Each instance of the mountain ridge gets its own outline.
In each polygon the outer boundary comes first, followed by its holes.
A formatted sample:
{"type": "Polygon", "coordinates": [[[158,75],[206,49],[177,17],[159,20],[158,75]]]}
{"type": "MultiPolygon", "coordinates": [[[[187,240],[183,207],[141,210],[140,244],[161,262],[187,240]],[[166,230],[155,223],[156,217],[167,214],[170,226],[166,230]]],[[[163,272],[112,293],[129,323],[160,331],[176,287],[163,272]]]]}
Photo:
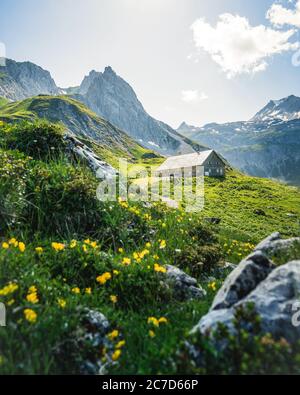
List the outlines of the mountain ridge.
{"type": "Polygon", "coordinates": [[[49,72],[30,62],[17,62],[6,58],[6,66],[0,69],[0,96],[11,101],[19,101],[42,94],[51,95],[69,95],[75,99],[82,102],[98,115],[125,132],[130,136],[135,139],[137,143],[148,149],[154,150],[166,156],[203,150],[207,148],[189,140],[165,123],[155,119],[148,114],[131,86],[114,71],[111,66],[107,66],[103,73],[92,70],[83,80],[79,87],[63,88],[57,87],[49,72]]]}
{"type": "Polygon", "coordinates": [[[300,186],[300,98],[292,95],[280,100],[272,100],[248,121],[229,122],[224,124],[212,123],[196,128],[184,123],[180,125],[180,130],[182,134],[200,143],[205,144],[219,151],[232,165],[249,174],[255,176],[279,179],[279,180],[300,186]]]}

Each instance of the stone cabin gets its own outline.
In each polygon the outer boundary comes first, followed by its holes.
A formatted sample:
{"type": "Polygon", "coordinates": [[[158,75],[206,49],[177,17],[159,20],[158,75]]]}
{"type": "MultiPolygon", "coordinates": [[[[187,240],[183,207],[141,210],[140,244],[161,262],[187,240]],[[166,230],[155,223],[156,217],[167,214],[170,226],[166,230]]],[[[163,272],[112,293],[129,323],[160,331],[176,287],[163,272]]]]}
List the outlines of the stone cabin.
{"type": "Polygon", "coordinates": [[[189,154],[179,156],[175,156],[167,158],[165,162],[155,171],[156,175],[165,177],[168,176],[173,176],[181,172],[185,169],[185,175],[195,176],[196,174],[197,167],[204,167],[204,175],[211,177],[221,177],[225,176],[227,163],[220,155],[213,150],[205,151],[189,154]]]}

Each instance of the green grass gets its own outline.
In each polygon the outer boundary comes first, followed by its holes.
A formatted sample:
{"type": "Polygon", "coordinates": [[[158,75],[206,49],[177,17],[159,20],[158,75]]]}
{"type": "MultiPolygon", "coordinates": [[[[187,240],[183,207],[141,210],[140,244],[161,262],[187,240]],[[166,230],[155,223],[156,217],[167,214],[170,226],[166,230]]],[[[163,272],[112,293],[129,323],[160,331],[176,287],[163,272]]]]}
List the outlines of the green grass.
{"type": "MultiPolygon", "coordinates": [[[[272,232],[279,230],[287,237],[299,234],[300,197],[299,190],[270,181],[246,176],[231,170],[224,179],[206,178],[206,204],[203,212],[190,214],[181,209],[171,209],[160,203],[149,205],[132,202],[99,202],[96,198],[97,181],[90,170],[66,155],[60,126],[38,122],[33,124],[23,123],[13,126],[0,126],[0,299],[7,307],[7,327],[0,329],[0,372],[28,374],[78,373],[83,362],[110,361],[119,340],[126,340],[116,364],[108,364],[106,372],[118,374],[149,374],[194,373],[195,369],[186,353],[185,341],[190,339],[189,333],[192,328],[208,310],[215,295],[227,273],[220,274],[220,268],[226,259],[236,263],[251,252],[255,243],[272,232]],[[192,274],[207,291],[207,297],[199,301],[186,301],[179,299],[172,287],[166,286],[164,267],[168,264],[173,264],[192,274]],[[84,339],[86,328],[83,320],[86,308],[102,312],[118,332],[115,340],[102,339],[95,345],[84,339]],[[166,318],[167,322],[156,326],[148,322],[149,317],[166,318]],[[208,225],[206,217],[218,217],[222,222],[218,225],[208,225]],[[216,277],[216,289],[212,290],[206,278],[212,276],[216,277]],[[102,283],[98,278],[108,272],[111,277],[102,283]],[[266,215],[256,215],[254,210],[262,209],[266,215]]],[[[287,357],[280,359],[277,346],[268,351],[256,343],[250,350],[257,352],[254,367],[240,357],[244,346],[249,353],[248,344],[234,345],[226,368],[223,358],[216,358],[216,352],[207,339],[199,339],[197,344],[202,344],[208,355],[205,366],[200,373],[223,372],[285,372],[287,357]],[[272,357],[277,367],[260,365],[265,355],[272,357]]],[[[99,154],[105,153],[113,164],[118,158],[97,144],[87,140],[99,154]]],[[[142,151],[138,151],[131,165],[135,171],[143,161],[142,151]]],[[[162,158],[148,159],[148,166],[157,166],[162,158]]],[[[294,371],[299,366],[292,358],[294,371]]]]}

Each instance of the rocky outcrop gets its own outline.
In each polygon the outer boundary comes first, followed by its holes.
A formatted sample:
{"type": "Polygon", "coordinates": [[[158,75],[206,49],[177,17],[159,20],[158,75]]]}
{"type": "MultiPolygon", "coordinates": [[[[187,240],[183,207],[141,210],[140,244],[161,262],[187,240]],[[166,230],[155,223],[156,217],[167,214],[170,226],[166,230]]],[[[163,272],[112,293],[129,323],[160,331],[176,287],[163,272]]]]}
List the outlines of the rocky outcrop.
{"type": "Polygon", "coordinates": [[[297,243],[300,248],[300,237],[283,241],[279,234],[275,233],[259,244],[256,248],[254,253],[240,263],[236,269],[228,276],[215,298],[208,314],[204,316],[192,332],[213,333],[220,323],[224,324],[234,333],[233,319],[238,308],[253,304],[256,312],[261,317],[261,332],[273,334],[274,338],[284,338],[292,343],[300,339],[300,326],[295,325],[293,321],[294,308],[299,301],[300,293],[300,249],[294,249],[294,257],[297,259],[276,268],[269,258],[276,252],[288,253],[289,249],[297,243]]]}
{"type": "Polygon", "coordinates": [[[166,265],[167,271],[166,275],[167,277],[166,283],[174,290],[174,295],[176,299],[181,300],[198,299],[202,299],[206,296],[206,292],[201,286],[197,284],[197,280],[194,278],[188,275],[178,268],[170,265],[166,265]]]}
{"type": "Polygon", "coordinates": [[[117,171],[110,165],[106,162],[100,159],[94,152],[94,151],[70,134],[65,135],[65,139],[67,142],[67,149],[73,154],[80,160],[86,163],[97,177],[97,178],[101,179],[105,179],[117,176],[117,171]]]}
{"type": "Polygon", "coordinates": [[[0,66],[0,96],[13,101],[23,100],[23,99],[41,94],[56,95],[60,93],[60,89],[56,85],[49,72],[30,62],[17,62],[6,58],[4,66],[0,66]]]}

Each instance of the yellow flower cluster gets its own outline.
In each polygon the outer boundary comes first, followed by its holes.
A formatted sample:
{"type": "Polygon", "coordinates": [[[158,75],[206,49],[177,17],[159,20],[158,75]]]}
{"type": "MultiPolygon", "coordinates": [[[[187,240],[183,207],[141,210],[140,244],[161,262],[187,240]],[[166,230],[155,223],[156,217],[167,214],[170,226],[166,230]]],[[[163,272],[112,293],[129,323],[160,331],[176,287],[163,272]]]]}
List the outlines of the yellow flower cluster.
{"type": "Polygon", "coordinates": [[[65,300],[60,298],[61,299],[57,299],[59,300],[57,301],[59,306],[63,309],[66,307],[66,301],[65,300]]]}
{"type": "Polygon", "coordinates": [[[12,283],[12,282],[10,283],[4,287],[5,288],[0,289],[0,296],[6,296],[11,294],[15,292],[19,287],[16,283],[12,283]]]}
{"type": "MultiPolygon", "coordinates": [[[[163,317],[159,318],[159,319],[155,317],[149,317],[147,321],[147,322],[149,325],[153,325],[154,327],[159,328],[160,324],[167,324],[168,322],[167,318],[163,317]]],[[[150,329],[149,332],[148,331],[150,337],[153,338],[156,336],[155,331],[152,329],[150,329]]]]}
{"type": "Polygon", "coordinates": [[[115,295],[111,295],[110,297],[110,301],[115,304],[118,302],[118,297],[115,295]]]}
{"type": "Polygon", "coordinates": [[[149,317],[147,321],[147,323],[156,326],[154,327],[159,327],[160,324],[167,324],[168,322],[167,318],[163,317],[159,318],[159,319],[155,317],[149,317]]]}
{"type": "Polygon", "coordinates": [[[167,269],[166,268],[162,266],[157,263],[155,263],[154,266],[154,271],[160,273],[166,273],[167,271],[167,269]]]}
{"type": "Polygon", "coordinates": [[[213,282],[212,282],[208,284],[208,288],[215,292],[217,288],[216,283],[214,280],[213,282]]]}
{"type": "Polygon", "coordinates": [[[140,252],[134,252],[133,254],[133,258],[137,261],[135,262],[140,263],[144,257],[150,254],[150,251],[147,249],[145,249],[140,252]]]}
{"type": "Polygon", "coordinates": [[[107,272],[97,277],[96,280],[99,284],[103,285],[109,280],[112,278],[111,273],[107,272]]]}
{"type": "Polygon", "coordinates": [[[39,301],[38,295],[37,292],[37,288],[35,286],[31,286],[28,291],[28,293],[26,297],[27,301],[33,304],[37,304],[39,301]]]}
{"type": "Polygon", "coordinates": [[[84,241],[85,244],[90,246],[95,249],[98,247],[97,243],[96,241],[92,241],[89,239],[88,239],[84,241]]]}
{"type": "Polygon", "coordinates": [[[22,242],[18,242],[15,238],[11,238],[8,242],[3,242],[2,244],[2,248],[7,250],[8,248],[9,250],[10,246],[17,248],[18,248],[21,253],[23,253],[26,249],[26,247],[24,243],[22,242]]]}
{"type": "Polygon", "coordinates": [[[35,323],[37,319],[37,315],[36,312],[31,309],[25,309],[24,311],[24,315],[26,320],[31,323],[35,323]]]}
{"type": "MultiPolygon", "coordinates": [[[[118,343],[116,343],[114,352],[113,353],[111,357],[112,359],[112,361],[117,361],[120,357],[122,353],[122,350],[121,350],[125,345],[126,344],[125,340],[119,340],[118,343]]],[[[107,338],[111,341],[112,341],[116,340],[119,336],[120,335],[119,331],[115,329],[107,335],[107,338]]],[[[104,354],[106,352],[105,348],[104,350],[104,354]]]]}
{"type": "Polygon", "coordinates": [[[59,251],[63,251],[65,248],[65,244],[55,242],[54,241],[51,245],[54,250],[58,252],[59,251]]]}
{"type": "Polygon", "coordinates": [[[72,290],[72,293],[76,294],[80,294],[80,288],[76,287],[72,288],[71,292],[72,290]]]}

